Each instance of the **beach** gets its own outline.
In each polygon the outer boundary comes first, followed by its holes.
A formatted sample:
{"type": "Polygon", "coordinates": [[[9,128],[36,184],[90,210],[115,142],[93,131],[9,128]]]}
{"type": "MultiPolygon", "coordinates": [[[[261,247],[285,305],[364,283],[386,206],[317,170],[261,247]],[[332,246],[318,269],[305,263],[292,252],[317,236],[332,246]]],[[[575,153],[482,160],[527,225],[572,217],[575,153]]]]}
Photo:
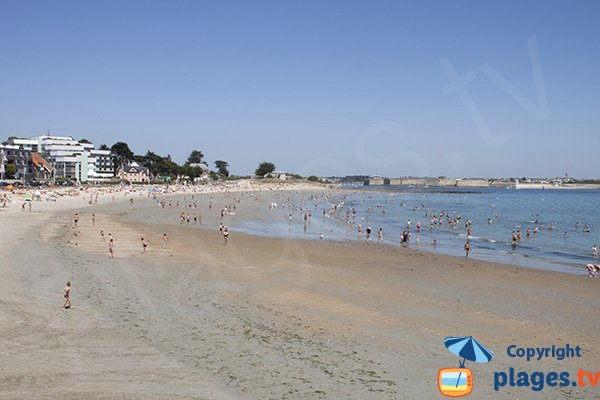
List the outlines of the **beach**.
{"type": "Polygon", "coordinates": [[[91,201],[92,193],[51,201],[33,202],[32,211],[22,211],[16,201],[0,213],[1,254],[0,331],[4,340],[0,344],[0,397],[13,399],[54,398],[75,399],[441,399],[437,386],[438,369],[458,366],[459,360],[444,347],[444,337],[472,335],[495,352],[492,363],[466,365],[474,370],[476,398],[548,398],[589,399],[598,397],[598,387],[555,387],[540,393],[524,387],[504,387],[495,392],[492,380],[494,372],[511,368],[534,371],[597,369],[600,351],[596,336],[600,283],[598,279],[430,253],[378,243],[325,241],[250,235],[235,230],[247,218],[269,218],[268,205],[291,192],[323,192],[325,187],[275,185],[259,187],[242,186],[199,193],[160,194],[156,199],[145,192],[101,192],[97,204],[91,201]],[[583,347],[583,357],[563,360],[543,359],[534,363],[506,355],[508,345],[524,347],[559,346],[568,343],[583,347]],[[196,203],[192,212],[202,213],[202,223],[179,223],[180,207],[160,207],[160,201],[196,203]],[[236,208],[222,219],[232,233],[226,245],[218,230],[223,205],[235,204],[236,208]],[[73,309],[63,310],[60,292],[67,280],[71,280],[73,309]],[[115,237],[114,259],[108,257],[107,243],[100,238],[100,230],[115,237]],[[141,237],[149,244],[146,254],[142,254],[141,237]],[[163,249],[163,234],[169,235],[168,249],[163,249]],[[72,225],[75,212],[80,213],[77,226],[72,225]]]}

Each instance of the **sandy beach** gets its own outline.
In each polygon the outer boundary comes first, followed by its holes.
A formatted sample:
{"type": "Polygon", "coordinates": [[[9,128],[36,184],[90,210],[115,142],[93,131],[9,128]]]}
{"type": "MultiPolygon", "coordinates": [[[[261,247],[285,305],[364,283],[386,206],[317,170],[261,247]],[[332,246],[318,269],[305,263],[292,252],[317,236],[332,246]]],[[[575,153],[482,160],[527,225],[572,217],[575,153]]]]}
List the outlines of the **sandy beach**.
{"type": "MultiPolygon", "coordinates": [[[[532,371],[599,370],[600,348],[597,338],[600,279],[483,262],[373,243],[339,243],[252,236],[235,231],[237,223],[245,218],[268,218],[268,205],[283,189],[305,191],[322,189],[274,185],[260,188],[237,187],[235,193],[194,194],[203,223],[179,225],[179,208],[162,209],[144,193],[102,193],[97,204],[89,204],[84,196],[32,203],[32,211],[22,211],[16,200],[0,213],[1,256],[0,305],[0,399],[442,399],[437,387],[438,369],[458,366],[458,358],[446,350],[443,341],[446,336],[474,335],[495,353],[493,362],[468,366],[474,370],[476,393],[471,398],[486,399],[590,399],[600,397],[599,387],[548,388],[543,392],[507,387],[493,391],[493,372],[513,368],[532,371]],[[506,347],[513,344],[523,347],[561,346],[567,343],[583,347],[582,358],[561,360],[543,359],[534,363],[506,356],[506,347]],[[221,207],[236,200],[236,214],[224,217],[232,233],[226,246],[218,231],[221,207]],[[72,282],[73,309],[63,310],[60,292],[67,280],[72,282]],[[115,259],[108,258],[107,243],[101,240],[100,229],[115,236],[115,259]],[[142,254],[141,237],[148,242],[147,254],[142,254]],[[163,249],[162,234],[168,234],[168,249],[163,249]],[[73,226],[73,213],[80,213],[78,226],[73,226]]],[[[174,200],[190,193],[159,197],[174,200]]]]}

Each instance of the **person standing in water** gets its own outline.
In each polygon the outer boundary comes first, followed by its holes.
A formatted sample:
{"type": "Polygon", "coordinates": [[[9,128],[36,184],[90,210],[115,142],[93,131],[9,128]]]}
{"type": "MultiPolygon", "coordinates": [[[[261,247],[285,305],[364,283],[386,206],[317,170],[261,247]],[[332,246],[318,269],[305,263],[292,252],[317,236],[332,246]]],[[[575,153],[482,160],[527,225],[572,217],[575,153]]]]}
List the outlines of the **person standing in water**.
{"type": "Polygon", "coordinates": [[[72,282],[68,281],[62,291],[63,296],[65,299],[63,306],[65,310],[71,308],[70,293],[71,287],[71,283],[72,282]]]}
{"type": "Polygon", "coordinates": [[[467,241],[464,246],[465,253],[466,255],[464,256],[468,257],[471,249],[471,245],[469,241],[467,241]]]}

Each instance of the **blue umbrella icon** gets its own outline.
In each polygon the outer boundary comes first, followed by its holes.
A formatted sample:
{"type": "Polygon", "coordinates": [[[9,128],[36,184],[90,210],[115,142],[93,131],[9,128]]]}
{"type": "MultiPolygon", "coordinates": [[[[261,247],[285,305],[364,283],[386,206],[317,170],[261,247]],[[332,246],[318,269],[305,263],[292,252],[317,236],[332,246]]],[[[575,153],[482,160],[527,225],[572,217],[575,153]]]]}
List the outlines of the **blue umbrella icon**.
{"type": "MultiPolygon", "coordinates": [[[[465,368],[464,364],[466,360],[474,362],[485,363],[489,362],[493,357],[493,353],[478,342],[471,336],[464,336],[460,337],[447,337],[444,341],[446,348],[451,352],[464,359],[460,362],[460,368],[465,368]]],[[[460,372],[457,381],[457,386],[461,375],[460,372]]]]}

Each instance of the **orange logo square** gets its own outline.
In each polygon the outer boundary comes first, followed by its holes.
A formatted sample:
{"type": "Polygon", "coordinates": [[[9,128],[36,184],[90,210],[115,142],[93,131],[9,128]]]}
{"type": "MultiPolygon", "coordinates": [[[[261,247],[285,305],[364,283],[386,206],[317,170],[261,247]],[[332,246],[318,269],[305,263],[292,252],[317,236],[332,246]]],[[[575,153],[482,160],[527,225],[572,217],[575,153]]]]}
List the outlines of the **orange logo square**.
{"type": "Polygon", "coordinates": [[[469,395],[473,389],[472,370],[465,368],[446,368],[440,370],[438,374],[438,386],[442,395],[450,397],[460,397],[469,395]]]}

